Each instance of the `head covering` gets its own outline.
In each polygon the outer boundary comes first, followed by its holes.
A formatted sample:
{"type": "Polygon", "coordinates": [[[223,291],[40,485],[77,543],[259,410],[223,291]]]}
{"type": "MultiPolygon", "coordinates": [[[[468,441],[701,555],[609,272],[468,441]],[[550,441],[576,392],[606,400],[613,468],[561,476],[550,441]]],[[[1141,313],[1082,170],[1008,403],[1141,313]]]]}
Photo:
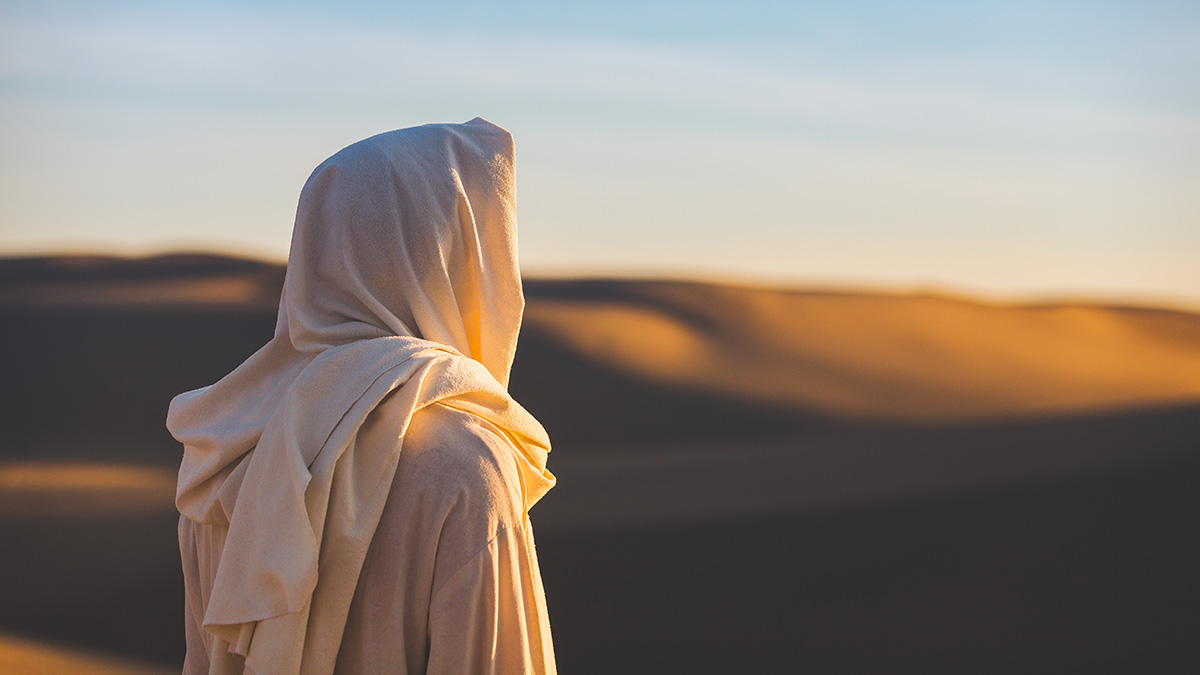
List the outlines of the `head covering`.
{"type": "Polygon", "coordinates": [[[355,585],[397,466],[402,443],[391,453],[355,451],[355,438],[367,415],[389,394],[409,415],[434,401],[478,415],[502,429],[512,443],[526,488],[527,509],[555,483],[545,466],[549,443],[543,428],[505,391],[524,305],[516,257],[512,137],[504,130],[478,117],[464,124],[429,125],[384,133],[346,147],[317,167],[302,190],[274,338],[217,384],[177,396],[171,403],[166,426],[185,447],[177,491],[178,510],[195,522],[229,527],[214,575],[203,625],[257,673],[331,672],[355,585]]]}

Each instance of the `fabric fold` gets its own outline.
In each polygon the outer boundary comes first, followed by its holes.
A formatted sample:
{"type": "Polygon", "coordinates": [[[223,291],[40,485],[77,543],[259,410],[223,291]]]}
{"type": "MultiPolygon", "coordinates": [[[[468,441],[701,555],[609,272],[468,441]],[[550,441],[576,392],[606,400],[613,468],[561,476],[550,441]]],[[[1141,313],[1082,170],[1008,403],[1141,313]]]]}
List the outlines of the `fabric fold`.
{"type": "Polygon", "coordinates": [[[181,514],[193,521],[228,528],[212,578],[202,626],[257,675],[332,672],[355,585],[397,468],[402,442],[391,453],[355,452],[355,439],[367,416],[387,397],[408,416],[435,402],[478,416],[505,432],[526,487],[526,510],[555,484],[546,466],[550,443],[542,426],[507,394],[506,385],[523,308],[515,245],[511,136],[480,118],[461,125],[429,125],[382,134],[345,148],[317,168],[302,191],[275,335],[264,347],[218,383],[174,398],[167,426],[184,447],[176,502],[181,514]]]}

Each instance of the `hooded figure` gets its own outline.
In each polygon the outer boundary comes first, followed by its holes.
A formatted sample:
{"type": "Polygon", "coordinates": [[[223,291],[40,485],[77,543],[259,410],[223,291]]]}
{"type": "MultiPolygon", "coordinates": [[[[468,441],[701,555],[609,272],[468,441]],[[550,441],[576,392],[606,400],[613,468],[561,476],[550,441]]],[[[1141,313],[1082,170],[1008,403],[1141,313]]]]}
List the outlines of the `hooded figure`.
{"type": "Polygon", "coordinates": [[[167,428],[185,446],[177,492],[187,608],[187,673],[317,674],[321,673],[552,672],[554,663],[543,593],[527,511],[555,482],[545,465],[550,444],[542,427],[506,391],[524,304],[516,257],[512,136],[478,117],[462,125],[430,125],[380,134],[339,151],[313,171],[301,194],[274,338],[215,385],[179,395],[171,402],[167,428]]]}

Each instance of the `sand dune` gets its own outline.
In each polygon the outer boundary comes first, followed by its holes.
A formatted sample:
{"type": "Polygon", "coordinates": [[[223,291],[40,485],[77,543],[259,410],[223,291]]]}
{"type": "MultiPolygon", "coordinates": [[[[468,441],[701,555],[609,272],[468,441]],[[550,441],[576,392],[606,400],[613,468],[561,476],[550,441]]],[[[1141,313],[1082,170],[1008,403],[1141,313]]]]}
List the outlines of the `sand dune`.
{"type": "Polygon", "coordinates": [[[0,306],[54,308],[155,308],[189,306],[231,307],[273,310],[277,309],[284,268],[246,260],[214,256],[184,254],[134,260],[99,256],[69,256],[38,258],[19,258],[0,261],[0,306]]]}
{"type": "Polygon", "coordinates": [[[1200,401],[1200,316],[1174,311],[1079,305],[1000,305],[932,295],[885,295],[799,292],[664,282],[545,282],[532,284],[527,325],[570,347],[580,355],[644,379],[851,418],[925,422],[997,419],[1200,401]]]}
{"type": "Polygon", "coordinates": [[[1026,422],[922,428],[825,432],[781,439],[725,439],[599,448],[587,453],[561,453],[553,460],[553,472],[568,489],[551,491],[533,511],[539,532],[577,532],[586,529],[675,526],[758,517],[804,518],[840,510],[886,509],[905,502],[950,499],[970,493],[995,493],[1071,479],[1096,479],[1145,467],[1182,465],[1200,456],[1200,405],[1171,411],[1063,418],[1026,422]]]}
{"type": "MultiPolygon", "coordinates": [[[[836,418],[924,423],[1000,419],[1200,402],[1200,315],[1174,310],[1073,303],[1003,304],[936,295],[798,291],[666,281],[531,281],[527,282],[528,308],[523,340],[569,352],[573,359],[646,383],[836,418]]],[[[0,265],[0,310],[39,309],[44,315],[86,309],[125,312],[228,310],[257,312],[264,327],[272,322],[283,277],[282,266],[219,257],[182,255],[140,260],[77,257],[9,260],[0,265]]],[[[537,369],[538,356],[525,349],[513,375],[519,390],[524,368],[537,369]]],[[[544,395],[530,386],[534,399],[544,395]]]]}
{"type": "Polygon", "coordinates": [[[179,669],[147,664],[129,659],[116,658],[79,650],[4,635],[0,635],[0,672],[13,675],[166,675],[173,672],[177,673],[179,669]]]}
{"type": "MultiPolygon", "coordinates": [[[[1193,580],[1200,554],[1200,314],[1080,303],[1008,305],[935,295],[781,290],[679,282],[529,280],[527,318],[511,379],[513,394],[545,424],[556,446],[549,463],[561,482],[533,512],[561,670],[568,673],[879,672],[943,673],[1200,672],[1194,646],[1200,597],[1193,580]]],[[[172,395],[215,381],[263,344],[273,330],[283,267],[247,260],[185,255],[141,260],[84,257],[0,260],[0,429],[0,630],[155,662],[180,662],[182,601],[172,497],[180,449],[161,426],[172,395]]],[[[119,672],[59,666],[80,655],[0,639],[0,656],[69,672],[119,672]]]]}
{"type": "Polygon", "coordinates": [[[103,518],[141,512],[174,512],[176,472],[156,467],[86,463],[24,461],[20,462],[0,462],[0,519],[25,517],[64,516],[103,518]]]}

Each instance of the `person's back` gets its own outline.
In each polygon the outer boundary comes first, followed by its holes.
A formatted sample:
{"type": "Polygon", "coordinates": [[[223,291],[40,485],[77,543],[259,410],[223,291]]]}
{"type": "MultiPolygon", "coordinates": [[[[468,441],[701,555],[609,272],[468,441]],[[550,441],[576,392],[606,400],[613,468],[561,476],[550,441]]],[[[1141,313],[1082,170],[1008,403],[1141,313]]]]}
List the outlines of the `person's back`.
{"type": "MultiPolygon", "coordinates": [[[[337,673],[547,673],[555,670],[548,616],[520,476],[510,443],[496,426],[468,413],[434,403],[414,413],[404,436],[398,468],[358,580],[337,659],[337,673]]],[[[200,580],[205,574],[195,553],[196,530],[209,528],[182,517],[180,535],[187,583],[189,661],[184,673],[210,671],[199,610],[208,604],[200,580]]],[[[385,399],[368,417],[355,440],[358,452],[386,452],[399,442],[405,412],[385,399]]],[[[221,537],[224,529],[204,531],[200,536],[221,537]]]]}
{"type": "Polygon", "coordinates": [[[187,606],[188,673],[489,673],[554,672],[554,656],[527,510],[555,483],[545,466],[549,443],[542,428],[505,390],[523,306],[515,249],[511,136],[479,118],[463,125],[434,125],[389,132],[347,147],[318,167],[302,192],[276,334],[268,344],[216,385],[180,395],[172,403],[167,425],[185,447],[177,498],[187,606]]]}
{"type": "MultiPolygon", "coordinates": [[[[471,414],[435,404],[416,413],[409,428],[396,477],[360,577],[338,660],[338,672],[423,673],[426,662],[431,673],[497,673],[554,672],[554,661],[545,601],[530,522],[524,509],[520,472],[514,461],[511,446],[497,427],[471,414]],[[407,671],[395,668],[398,663],[407,663],[407,671]]],[[[370,417],[358,439],[361,444],[387,443],[391,436],[386,403],[370,417]]]]}

